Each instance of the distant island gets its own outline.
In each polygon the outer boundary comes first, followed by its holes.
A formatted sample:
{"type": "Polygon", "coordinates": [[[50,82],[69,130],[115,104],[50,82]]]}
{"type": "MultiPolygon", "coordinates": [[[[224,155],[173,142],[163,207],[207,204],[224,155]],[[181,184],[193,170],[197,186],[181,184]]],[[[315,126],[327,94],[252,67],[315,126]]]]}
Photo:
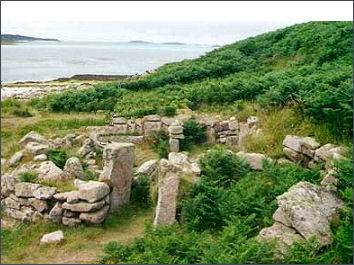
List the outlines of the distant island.
{"type": "Polygon", "coordinates": [[[1,34],[1,44],[12,44],[17,42],[26,41],[54,41],[58,42],[59,41],[58,39],[46,38],[40,38],[28,36],[21,35],[15,34],[1,34]]]}

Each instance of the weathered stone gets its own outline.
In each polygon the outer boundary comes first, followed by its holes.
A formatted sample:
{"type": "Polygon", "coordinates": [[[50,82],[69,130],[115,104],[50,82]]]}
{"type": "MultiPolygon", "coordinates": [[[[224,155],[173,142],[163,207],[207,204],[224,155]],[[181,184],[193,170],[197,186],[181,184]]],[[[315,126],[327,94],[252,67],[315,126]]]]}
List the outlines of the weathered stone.
{"type": "Polygon", "coordinates": [[[23,222],[30,222],[32,221],[32,217],[34,213],[34,211],[29,207],[24,207],[24,206],[19,210],[11,208],[5,208],[5,213],[10,217],[14,219],[19,220],[23,222]]]}
{"type": "Polygon", "coordinates": [[[69,192],[65,192],[53,194],[55,195],[53,196],[56,200],[63,201],[67,201],[67,198],[74,193],[77,193],[77,191],[71,191],[69,192]]]}
{"type": "Polygon", "coordinates": [[[19,201],[17,197],[13,198],[12,196],[5,198],[3,203],[6,208],[10,208],[20,210],[20,208],[21,206],[19,201]]]}
{"type": "Polygon", "coordinates": [[[65,215],[62,219],[62,221],[63,225],[70,226],[68,227],[73,227],[81,223],[81,220],[78,218],[73,218],[65,217],[65,215]]]}
{"type": "Polygon", "coordinates": [[[322,180],[321,182],[321,186],[325,186],[326,190],[332,191],[336,191],[337,189],[338,179],[336,177],[336,171],[334,169],[330,169],[332,170],[329,170],[322,180]]]}
{"type": "Polygon", "coordinates": [[[182,134],[183,132],[183,126],[177,125],[173,126],[169,126],[168,131],[171,134],[176,134],[174,135],[182,134]]]}
{"type": "Polygon", "coordinates": [[[62,219],[64,210],[63,211],[62,204],[58,202],[54,206],[49,213],[49,219],[55,222],[59,222],[60,223],[62,219]]]}
{"type": "Polygon", "coordinates": [[[37,133],[33,131],[32,131],[27,134],[19,141],[19,145],[23,148],[30,142],[38,143],[47,145],[48,143],[48,142],[44,137],[37,133]]]}
{"type": "Polygon", "coordinates": [[[74,185],[76,188],[80,188],[80,186],[86,184],[87,182],[88,181],[84,181],[79,179],[74,179],[74,185]]]}
{"type": "Polygon", "coordinates": [[[184,139],[185,138],[183,134],[173,134],[175,135],[170,134],[170,139],[184,139]]]}
{"type": "Polygon", "coordinates": [[[144,122],[144,128],[143,126],[144,132],[144,134],[147,135],[151,134],[153,132],[161,130],[162,126],[162,123],[161,122],[153,121],[155,122],[146,121],[148,122],[144,122]]]}
{"type": "Polygon", "coordinates": [[[34,156],[36,156],[42,154],[46,154],[48,152],[49,146],[47,144],[43,144],[34,142],[29,142],[24,148],[26,151],[34,156]]]}
{"type": "Polygon", "coordinates": [[[321,147],[315,151],[315,153],[314,157],[315,161],[323,161],[328,162],[333,159],[336,158],[342,158],[342,156],[344,153],[344,149],[329,143],[321,147]]]}
{"type": "Polygon", "coordinates": [[[137,170],[137,174],[142,175],[146,175],[150,176],[150,178],[156,174],[157,172],[158,162],[159,161],[155,159],[144,162],[137,170]]]}
{"type": "Polygon", "coordinates": [[[154,225],[166,225],[171,224],[175,221],[176,213],[176,209],[178,190],[179,183],[180,177],[182,170],[179,166],[165,159],[161,159],[159,166],[159,174],[158,195],[158,199],[154,221],[154,225]]]}
{"type": "Polygon", "coordinates": [[[47,159],[47,155],[45,154],[41,154],[36,156],[33,158],[33,161],[46,161],[47,159]]]}
{"type": "Polygon", "coordinates": [[[98,201],[105,197],[105,196],[109,194],[110,190],[109,186],[105,183],[104,182],[92,181],[87,182],[87,183],[80,185],[78,193],[78,197],[83,200],[85,200],[91,203],[98,201]]]}
{"type": "Polygon", "coordinates": [[[258,240],[263,241],[267,241],[276,240],[277,244],[277,250],[280,251],[280,254],[285,254],[288,247],[295,243],[296,242],[300,242],[304,241],[303,237],[299,234],[297,233],[295,229],[286,226],[278,222],[276,222],[270,227],[269,227],[262,229],[257,237],[258,240]]]}
{"type": "Polygon", "coordinates": [[[169,141],[169,148],[170,152],[179,152],[180,146],[180,141],[178,139],[174,139],[170,138],[169,141]]]}
{"type": "Polygon", "coordinates": [[[293,162],[289,160],[284,158],[281,158],[277,160],[277,164],[281,165],[285,165],[289,164],[294,165],[294,162],[293,162]]]}
{"type": "Polygon", "coordinates": [[[303,155],[302,154],[297,152],[292,149],[285,147],[283,147],[283,151],[284,153],[291,161],[296,162],[301,161],[303,159],[303,155]]]}
{"type": "Polygon", "coordinates": [[[58,167],[51,161],[45,161],[41,163],[38,169],[36,169],[36,171],[38,174],[38,179],[41,180],[61,180],[65,177],[62,170],[58,167]]]}
{"type": "Polygon", "coordinates": [[[81,221],[82,220],[91,223],[95,224],[99,224],[103,222],[107,215],[109,208],[109,206],[108,205],[95,212],[85,213],[81,213],[79,217],[81,221]]]}
{"type": "Polygon", "coordinates": [[[30,183],[24,182],[18,182],[20,183],[16,183],[14,188],[15,192],[15,195],[18,197],[34,197],[33,192],[42,186],[39,184],[30,183]]]}
{"type": "Polygon", "coordinates": [[[103,153],[104,165],[103,171],[100,176],[98,180],[105,182],[113,187],[111,202],[111,210],[114,211],[118,209],[129,201],[130,195],[131,185],[133,178],[132,172],[134,161],[134,144],[128,143],[111,143],[106,146],[103,153]]]}
{"type": "Polygon", "coordinates": [[[229,125],[230,126],[228,126],[230,130],[234,131],[239,130],[239,125],[238,121],[234,119],[232,121],[230,118],[229,125]]]}
{"type": "Polygon", "coordinates": [[[239,135],[238,145],[242,150],[244,143],[244,142],[246,138],[250,133],[250,129],[247,123],[239,123],[239,129],[240,127],[239,135]]]}
{"type": "Polygon", "coordinates": [[[15,176],[11,175],[4,175],[2,176],[1,177],[1,195],[6,197],[10,195],[10,193],[14,192],[15,188],[15,184],[19,181],[18,180],[15,176]]]}
{"type": "Polygon", "coordinates": [[[55,244],[60,243],[64,241],[64,235],[62,231],[60,230],[58,231],[57,231],[43,235],[40,241],[40,244],[55,244]]]}
{"type": "Polygon", "coordinates": [[[65,209],[63,213],[63,217],[64,216],[69,218],[78,217],[78,213],[77,212],[73,212],[69,210],[67,210],[65,209]]]}
{"type": "Polygon", "coordinates": [[[103,201],[99,201],[94,203],[80,202],[71,204],[67,203],[68,202],[63,203],[62,208],[70,210],[74,212],[89,212],[97,210],[102,208],[105,204],[105,202],[103,201]]]}
{"type": "Polygon", "coordinates": [[[52,187],[47,187],[43,186],[37,189],[33,192],[33,196],[38,199],[43,200],[51,199],[56,192],[56,188],[52,187]]]}
{"type": "Polygon", "coordinates": [[[303,138],[298,136],[292,135],[286,135],[285,139],[283,141],[283,147],[290,149],[299,153],[301,152],[301,146],[303,138]]]}
{"type": "Polygon", "coordinates": [[[246,153],[242,151],[241,151],[236,154],[239,156],[249,163],[250,167],[254,170],[263,170],[263,161],[267,159],[267,158],[264,154],[254,153],[246,153]]]}
{"type": "Polygon", "coordinates": [[[323,246],[331,243],[332,239],[330,225],[330,223],[337,210],[343,206],[343,202],[337,198],[335,194],[326,190],[325,188],[306,182],[300,182],[293,186],[285,193],[277,197],[279,207],[273,215],[273,219],[289,227],[293,228],[306,239],[308,239],[312,236],[315,236],[323,246]]]}
{"type": "Polygon", "coordinates": [[[71,204],[79,202],[79,192],[77,191],[72,191],[68,193],[67,196],[66,202],[71,204]]]}
{"type": "Polygon", "coordinates": [[[114,124],[126,124],[127,122],[125,118],[121,117],[115,117],[115,119],[114,117],[112,121],[113,123],[114,124]]]}
{"type": "Polygon", "coordinates": [[[43,200],[40,200],[36,198],[29,198],[28,201],[29,205],[35,208],[38,212],[42,212],[48,209],[48,206],[47,201],[43,200]]]}
{"type": "Polygon", "coordinates": [[[161,117],[158,115],[147,115],[144,117],[144,121],[151,122],[157,122],[161,120],[161,117]]]}
{"type": "Polygon", "coordinates": [[[171,163],[175,164],[179,164],[180,165],[188,163],[188,156],[186,154],[182,153],[174,152],[170,152],[168,155],[168,159],[171,163]]]}
{"type": "Polygon", "coordinates": [[[79,159],[80,158],[74,157],[70,157],[66,162],[64,168],[64,174],[69,177],[73,177],[81,179],[85,178],[84,177],[84,173],[83,168],[79,159]]]}
{"type": "Polygon", "coordinates": [[[85,140],[82,146],[82,148],[81,146],[77,153],[79,156],[84,157],[89,153],[90,153],[94,145],[94,143],[92,139],[89,138],[85,139],[85,140]]]}
{"type": "Polygon", "coordinates": [[[16,164],[21,161],[24,156],[24,152],[22,150],[17,152],[8,160],[8,165],[11,166],[15,165],[16,164]]]}

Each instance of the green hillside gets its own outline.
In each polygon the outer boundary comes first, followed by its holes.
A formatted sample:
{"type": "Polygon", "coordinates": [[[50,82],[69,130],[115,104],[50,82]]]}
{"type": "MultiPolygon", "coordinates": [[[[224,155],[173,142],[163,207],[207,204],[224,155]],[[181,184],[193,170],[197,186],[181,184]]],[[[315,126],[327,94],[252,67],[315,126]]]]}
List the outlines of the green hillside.
{"type": "Polygon", "coordinates": [[[263,107],[282,107],[290,105],[317,123],[327,123],[335,135],[351,136],[352,120],[352,22],[311,22],[292,26],[243,40],[215,50],[195,60],[186,60],[177,63],[167,64],[157,69],[154,73],[132,80],[104,86],[82,92],[70,92],[50,97],[48,107],[53,111],[94,111],[101,109],[114,111],[124,116],[140,116],[156,113],[164,113],[165,107],[181,108],[186,106],[192,109],[197,109],[205,105],[215,104],[220,105],[231,104],[241,100],[253,100],[263,107]]]}

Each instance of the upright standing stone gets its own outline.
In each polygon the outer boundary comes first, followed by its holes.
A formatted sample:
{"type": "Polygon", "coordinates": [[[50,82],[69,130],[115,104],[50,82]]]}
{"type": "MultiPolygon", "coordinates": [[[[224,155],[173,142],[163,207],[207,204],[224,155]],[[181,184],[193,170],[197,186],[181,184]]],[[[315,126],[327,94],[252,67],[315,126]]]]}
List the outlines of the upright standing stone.
{"type": "Polygon", "coordinates": [[[175,221],[178,190],[180,176],[182,169],[177,165],[166,159],[161,159],[159,167],[159,178],[158,199],[156,211],[155,216],[154,225],[166,225],[171,224],[175,221]]]}
{"type": "Polygon", "coordinates": [[[105,182],[113,188],[111,194],[110,203],[111,207],[110,211],[114,211],[118,209],[129,201],[132,181],[133,181],[133,174],[132,172],[134,160],[134,149],[135,145],[131,143],[118,143],[114,142],[114,143],[109,144],[105,147],[103,156],[104,162],[104,166],[103,171],[100,176],[98,180],[105,182]]]}

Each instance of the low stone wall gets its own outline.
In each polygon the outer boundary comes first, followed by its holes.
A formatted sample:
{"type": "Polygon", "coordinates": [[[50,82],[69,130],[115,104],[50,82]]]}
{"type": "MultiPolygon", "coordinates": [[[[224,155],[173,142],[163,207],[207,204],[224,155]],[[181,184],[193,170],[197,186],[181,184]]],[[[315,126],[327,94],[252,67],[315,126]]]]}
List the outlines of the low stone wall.
{"type": "Polygon", "coordinates": [[[35,183],[21,182],[15,177],[10,175],[5,175],[2,179],[1,192],[4,197],[1,202],[4,213],[13,218],[22,221],[33,222],[39,219],[44,218],[70,226],[73,226],[82,222],[98,224],[104,221],[108,211],[110,203],[109,196],[110,190],[108,185],[102,182],[94,181],[85,181],[75,180],[75,185],[77,189],[72,191],[59,193],[56,188],[35,183]]]}

